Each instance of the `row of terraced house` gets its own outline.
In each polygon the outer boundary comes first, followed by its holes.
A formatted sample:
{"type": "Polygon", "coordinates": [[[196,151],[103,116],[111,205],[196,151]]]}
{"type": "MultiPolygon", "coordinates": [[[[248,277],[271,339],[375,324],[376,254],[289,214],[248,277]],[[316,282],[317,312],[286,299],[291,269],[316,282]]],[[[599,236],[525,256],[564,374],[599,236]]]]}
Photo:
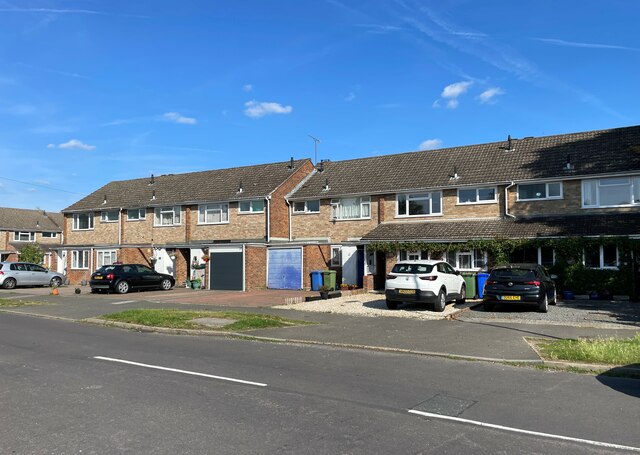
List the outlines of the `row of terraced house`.
{"type": "MultiPolygon", "coordinates": [[[[66,273],[71,284],[85,282],[96,268],[116,261],[152,264],[156,270],[174,275],[177,283],[183,283],[198,270],[204,270],[208,289],[248,290],[264,288],[293,289],[310,288],[310,271],[329,268],[338,271],[338,282],[372,289],[384,287],[384,277],[397,260],[443,257],[459,270],[474,271],[486,269],[493,260],[491,251],[468,247],[475,241],[497,239],[539,239],[584,238],[603,239],[582,253],[584,266],[597,269],[616,269],[624,259],[617,243],[605,239],[640,237],[640,126],[509,140],[483,144],[340,161],[323,161],[314,165],[309,158],[244,167],[113,181],[64,209],[60,218],[38,211],[0,217],[2,259],[14,260],[21,243],[35,240],[44,243],[50,256],[46,265],[66,273]],[[449,245],[445,250],[434,252],[430,244],[449,245]]],[[[552,267],[558,253],[544,244],[518,250],[516,260],[537,262],[552,267]]]]}

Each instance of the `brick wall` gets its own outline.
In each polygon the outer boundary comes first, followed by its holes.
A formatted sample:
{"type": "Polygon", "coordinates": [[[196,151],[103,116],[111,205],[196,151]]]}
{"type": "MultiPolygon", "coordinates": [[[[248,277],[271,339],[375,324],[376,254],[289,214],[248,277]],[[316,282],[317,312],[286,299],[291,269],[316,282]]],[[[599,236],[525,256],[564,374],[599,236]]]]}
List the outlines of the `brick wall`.
{"type": "Polygon", "coordinates": [[[289,207],[284,198],[291,191],[313,170],[313,165],[310,161],[306,161],[303,165],[293,172],[291,176],[273,193],[270,203],[270,237],[289,239],[289,207]]]}
{"type": "Polygon", "coordinates": [[[266,239],[266,213],[246,214],[238,214],[238,203],[230,203],[228,212],[229,216],[229,223],[224,224],[204,225],[198,225],[198,211],[197,206],[192,207],[189,221],[192,240],[210,240],[214,239],[231,240],[254,239],[266,239]]]}
{"type": "Polygon", "coordinates": [[[293,239],[318,238],[329,238],[332,243],[338,243],[351,238],[360,238],[373,229],[378,225],[378,210],[379,198],[375,196],[371,198],[371,219],[359,220],[333,221],[331,211],[330,199],[321,200],[320,213],[316,214],[292,214],[293,235],[293,239]]]}
{"type": "Polygon", "coordinates": [[[330,259],[330,245],[308,245],[303,248],[303,286],[306,290],[311,288],[311,281],[310,272],[314,270],[324,270],[329,269],[330,259]]]}
{"type": "Polygon", "coordinates": [[[0,250],[7,250],[8,248],[9,237],[10,233],[7,231],[0,231],[0,250]]]}
{"type": "Polygon", "coordinates": [[[122,235],[122,244],[151,244],[153,236],[153,224],[154,210],[147,208],[144,220],[127,220],[127,209],[123,210],[122,235]]]}
{"type": "Polygon", "coordinates": [[[73,214],[65,214],[65,243],[73,245],[108,244],[118,244],[118,222],[110,222],[106,223],[100,221],[100,212],[94,212],[93,221],[94,219],[94,229],[90,230],[73,230],[73,214]]]}
{"type": "Polygon", "coordinates": [[[266,288],[267,259],[267,250],[265,247],[253,246],[247,246],[245,249],[245,290],[257,290],[266,288]]]}

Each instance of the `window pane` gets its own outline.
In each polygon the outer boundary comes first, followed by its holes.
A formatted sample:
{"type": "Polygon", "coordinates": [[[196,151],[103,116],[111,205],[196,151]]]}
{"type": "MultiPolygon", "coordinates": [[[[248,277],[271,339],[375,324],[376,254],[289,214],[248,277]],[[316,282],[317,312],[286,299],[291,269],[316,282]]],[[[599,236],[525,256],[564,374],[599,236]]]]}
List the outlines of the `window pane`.
{"type": "Polygon", "coordinates": [[[406,195],[399,195],[397,198],[397,205],[398,215],[406,215],[406,195]]]}
{"type": "Polygon", "coordinates": [[[441,213],[441,193],[439,192],[436,192],[432,193],[432,213],[441,213]]]}
{"type": "Polygon", "coordinates": [[[476,189],[459,189],[458,192],[459,203],[469,203],[476,202],[476,189]]]}
{"type": "Polygon", "coordinates": [[[622,185],[628,185],[629,183],[629,178],[608,178],[604,179],[600,179],[599,182],[600,186],[622,185]]]}
{"type": "Polygon", "coordinates": [[[640,178],[634,178],[633,181],[633,203],[640,203],[640,178]]]}
{"type": "Polygon", "coordinates": [[[603,267],[618,267],[617,258],[617,249],[615,245],[605,245],[602,247],[603,251],[603,267]]]}
{"type": "Polygon", "coordinates": [[[127,210],[127,218],[130,220],[138,220],[139,218],[139,214],[140,214],[139,210],[135,209],[137,210],[127,210]]]}
{"type": "Polygon", "coordinates": [[[402,261],[407,260],[407,252],[405,250],[401,250],[399,254],[399,260],[402,261]]]}
{"type": "Polygon", "coordinates": [[[161,215],[161,224],[164,225],[169,225],[173,224],[173,212],[162,212],[161,215]]]}
{"type": "Polygon", "coordinates": [[[293,211],[296,212],[305,212],[305,202],[294,202],[293,207],[293,211]]]}
{"type": "Polygon", "coordinates": [[[481,201],[492,201],[496,200],[496,192],[495,188],[482,188],[478,189],[478,200],[481,201]]]}
{"type": "Polygon", "coordinates": [[[458,256],[458,268],[463,269],[471,269],[472,267],[472,254],[470,253],[459,253],[458,256]]]}
{"type": "Polygon", "coordinates": [[[310,212],[319,212],[320,210],[320,201],[318,200],[314,200],[312,201],[308,201],[306,202],[307,206],[307,210],[310,212]]]}
{"type": "Polygon", "coordinates": [[[366,201],[361,204],[361,216],[364,218],[369,218],[370,216],[370,202],[366,201]]]}
{"type": "Polygon", "coordinates": [[[415,200],[409,199],[409,215],[419,215],[430,214],[429,199],[421,199],[415,200]]]}
{"type": "Polygon", "coordinates": [[[428,251],[424,250],[420,252],[420,259],[423,260],[428,260],[429,258],[428,251]]]}
{"type": "Polygon", "coordinates": [[[251,211],[251,205],[250,201],[243,201],[239,203],[240,211],[243,212],[247,212],[251,211]]]}
{"type": "Polygon", "coordinates": [[[554,263],[553,258],[553,249],[549,247],[541,247],[541,265],[546,266],[544,267],[549,267],[553,266],[554,263]]]}
{"type": "Polygon", "coordinates": [[[593,247],[589,249],[585,249],[585,266],[592,268],[600,268],[600,252],[598,247],[593,247]]]}
{"type": "Polygon", "coordinates": [[[610,186],[600,187],[600,205],[603,206],[620,205],[629,204],[631,195],[629,185],[624,185],[622,186],[610,186]]]}
{"type": "Polygon", "coordinates": [[[474,262],[474,268],[482,268],[485,266],[484,253],[483,251],[477,250],[473,250],[474,262]]]}
{"type": "Polygon", "coordinates": [[[550,183],[547,185],[548,191],[548,197],[560,197],[561,195],[561,184],[560,182],[556,182],[554,183],[550,183]]]}
{"type": "Polygon", "coordinates": [[[174,224],[180,224],[180,218],[181,216],[180,207],[175,207],[174,210],[174,224]]]}
{"type": "Polygon", "coordinates": [[[546,197],[546,184],[531,184],[529,185],[518,185],[518,195],[519,199],[541,199],[546,197]]]}
{"type": "Polygon", "coordinates": [[[597,206],[597,181],[593,180],[584,180],[583,183],[583,206],[597,206]]]}
{"type": "Polygon", "coordinates": [[[252,202],[252,211],[255,212],[260,212],[264,211],[264,200],[257,200],[252,202]]]}
{"type": "Polygon", "coordinates": [[[446,262],[455,267],[456,265],[456,255],[455,251],[447,251],[446,254],[446,262]]]}
{"type": "Polygon", "coordinates": [[[360,200],[357,198],[345,198],[340,201],[339,210],[339,218],[345,219],[349,219],[360,218],[360,200]]]}

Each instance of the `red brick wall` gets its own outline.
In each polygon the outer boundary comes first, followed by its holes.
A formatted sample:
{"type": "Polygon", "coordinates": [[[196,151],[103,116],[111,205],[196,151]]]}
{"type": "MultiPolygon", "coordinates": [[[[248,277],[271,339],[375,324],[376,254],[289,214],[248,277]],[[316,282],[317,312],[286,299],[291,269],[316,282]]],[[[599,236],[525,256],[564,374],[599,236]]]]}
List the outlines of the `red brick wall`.
{"type": "Polygon", "coordinates": [[[324,270],[329,269],[330,259],[330,245],[309,245],[304,247],[303,252],[303,281],[305,289],[311,289],[311,281],[310,272],[314,270],[324,270]]]}
{"type": "Polygon", "coordinates": [[[245,289],[248,290],[266,289],[266,261],[267,249],[264,247],[259,247],[247,246],[245,249],[245,289]]]}
{"type": "Polygon", "coordinates": [[[283,197],[295,188],[300,182],[305,177],[313,170],[313,164],[308,160],[296,170],[292,174],[273,194],[270,203],[270,237],[283,238],[288,239],[289,235],[289,208],[283,197]]]}

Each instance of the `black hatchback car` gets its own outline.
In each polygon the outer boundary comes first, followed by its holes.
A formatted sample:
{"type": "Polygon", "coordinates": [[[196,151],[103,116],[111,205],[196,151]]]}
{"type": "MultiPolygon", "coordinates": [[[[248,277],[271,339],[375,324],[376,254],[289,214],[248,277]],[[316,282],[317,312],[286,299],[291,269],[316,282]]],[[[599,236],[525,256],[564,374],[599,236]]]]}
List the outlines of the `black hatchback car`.
{"type": "Polygon", "coordinates": [[[546,313],[550,304],[556,305],[556,288],[553,280],[554,276],[550,276],[543,266],[536,264],[507,264],[493,269],[485,284],[483,295],[483,302],[485,310],[492,310],[496,304],[517,304],[524,303],[537,305],[538,311],[546,313]]]}
{"type": "Polygon", "coordinates": [[[121,294],[125,294],[134,289],[155,289],[170,290],[175,284],[175,279],[170,275],[159,273],[155,271],[147,266],[140,264],[115,264],[102,267],[92,274],[90,281],[91,292],[98,292],[104,290],[121,294]]]}

